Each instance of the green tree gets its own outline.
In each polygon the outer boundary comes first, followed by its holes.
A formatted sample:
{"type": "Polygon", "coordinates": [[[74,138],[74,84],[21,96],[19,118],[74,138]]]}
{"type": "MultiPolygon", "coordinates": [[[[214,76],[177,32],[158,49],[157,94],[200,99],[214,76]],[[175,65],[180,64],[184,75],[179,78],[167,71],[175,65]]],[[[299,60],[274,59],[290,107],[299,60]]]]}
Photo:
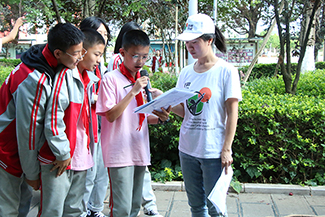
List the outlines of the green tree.
{"type": "Polygon", "coordinates": [[[293,74],[291,71],[291,52],[290,43],[292,39],[292,31],[293,27],[292,22],[294,22],[303,15],[303,9],[305,4],[309,3],[309,0],[303,0],[299,1],[291,0],[290,1],[284,0],[284,8],[282,12],[283,13],[279,13],[279,0],[271,0],[270,2],[272,3],[274,8],[276,21],[277,21],[278,33],[280,41],[280,58],[286,58],[286,61],[282,61],[281,65],[281,71],[283,75],[283,79],[285,84],[285,89],[287,93],[296,94],[297,86],[301,72],[302,61],[304,57],[310,32],[312,27],[314,16],[320,4],[320,0],[315,0],[308,24],[305,26],[307,27],[304,35],[302,39],[302,43],[299,50],[299,57],[297,69],[295,76],[293,81],[293,74]]]}
{"type": "Polygon", "coordinates": [[[218,1],[218,12],[219,14],[218,19],[225,23],[226,27],[231,29],[237,33],[241,35],[247,35],[248,38],[261,37],[261,35],[258,35],[256,32],[258,22],[261,21],[266,24],[270,23],[272,12],[269,8],[270,8],[270,4],[266,1],[254,0],[231,0],[227,1],[218,1]]]}
{"type": "MultiPolygon", "coordinates": [[[[279,50],[280,46],[279,40],[279,36],[275,33],[271,35],[265,46],[265,48],[270,49],[270,48],[274,48],[278,50],[279,50]]],[[[267,33],[264,31],[260,34],[264,35],[267,33]]],[[[259,48],[262,43],[262,41],[259,41],[259,48]]]]}

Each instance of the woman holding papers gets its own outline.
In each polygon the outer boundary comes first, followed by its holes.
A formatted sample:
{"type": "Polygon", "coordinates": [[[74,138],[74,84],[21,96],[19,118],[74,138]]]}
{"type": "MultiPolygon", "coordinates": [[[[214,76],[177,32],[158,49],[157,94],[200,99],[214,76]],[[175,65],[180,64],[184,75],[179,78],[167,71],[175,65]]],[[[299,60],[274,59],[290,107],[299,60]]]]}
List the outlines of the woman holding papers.
{"type": "Polygon", "coordinates": [[[226,46],[224,37],[210,17],[204,14],[196,14],[189,17],[186,23],[186,27],[183,33],[175,39],[185,41],[187,49],[196,61],[196,62],[183,68],[178,79],[177,88],[183,88],[197,91],[198,94],[186,100],[185,102],[173,107],[172,111],[178,115],[184,118],[180,131],[179,148],[179,153],[183,176],[189,203],[193,217],[218,216],[228,215],[225,213],[220,213],[207,198],[220,176],[224,167],[226,174],[228,168],[233,162],[231,146],[233,141],[236,129],[238,114],[238,102],[242,99],[238,71],[230,64],[216,56],[213,51],[213,43],[222,52],[226,53],[226,46]]]}

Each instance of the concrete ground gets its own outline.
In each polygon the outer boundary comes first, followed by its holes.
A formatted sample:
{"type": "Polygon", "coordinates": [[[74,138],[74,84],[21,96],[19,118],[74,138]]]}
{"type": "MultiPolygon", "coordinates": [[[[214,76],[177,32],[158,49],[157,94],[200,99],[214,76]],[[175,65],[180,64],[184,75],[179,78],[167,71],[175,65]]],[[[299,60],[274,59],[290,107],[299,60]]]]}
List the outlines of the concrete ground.
{"type": "MultiPolygon", "coordinates": [[[[231,190],[227,197],[227,208],[229,217],[302,217],[321,216],[325,217],[325,187],[304,187],[296,185],[280,185],[258,184],[243,184],[243,190],[239,195],[231,190]]],[[[157,200],[158,211],[165,217],[190,217],[191,215],[189,206],[187,202],[187,198],[182,182],[172,182],[164,184],[153,183],[153,187],[157,200]]],[[[30,212],[28,217],[35,217],[37,213],[39,202],[39,192],[35,192],[30,212]]],[[[104,214],[108,214],[108,199],[106,199],[105,204],[104,214]]],[[[142,210],[140,217],[144,217],[142,210]]]]}

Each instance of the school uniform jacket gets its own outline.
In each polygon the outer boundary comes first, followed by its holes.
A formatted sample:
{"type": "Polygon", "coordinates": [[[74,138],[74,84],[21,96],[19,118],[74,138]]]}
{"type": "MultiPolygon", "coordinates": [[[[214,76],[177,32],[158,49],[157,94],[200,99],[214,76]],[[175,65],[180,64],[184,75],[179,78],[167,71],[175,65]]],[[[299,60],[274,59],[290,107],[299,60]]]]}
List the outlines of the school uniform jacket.
{"type": "MultiPolygon", "coordinates": [[[[76,145],[77,124],[79,119],[82,118],[81,113],[84,100],[84,86],[80,76],[81,76],[77,68],[73,69],[62,68],[57,74],[55,78],[54,87],[51,95],[50,102],[45,115],[45,127],[44,131],[48,143],[41,148],[38,159],[43,163],[48,164],[52,162],[56,159],[61,161],[66,160],[71,157],[72,158],[76,145]]],[[[99,79],[91,72],[87,72],[90,79],[90,81],[87,86],[89,109],[91,104],[91,88],[96,81],[97,83],[99,79]]],[[[89,130],[90,140],[90,146],[91,150],[94,144],[94,139],[92,127],[92,118],[90,114],[89,130]]]]}
{"type": "Polygon", "coordinates": [[[47,45],[34,45],[21,56],[22,63],[17,66],[9,75],[3,84],[0,89],[0,165],[5,171],[20,178],[23,172],[26,174],[26,178],[30,180],[35,180],[39,179],[39,162],[37,159],[38,151],[45,142],[44,130],[44,120],[46,108],[52,89],[52,82],[55,73],[53,69],[57,66],[57,60],[49,50],[47,45]]]}

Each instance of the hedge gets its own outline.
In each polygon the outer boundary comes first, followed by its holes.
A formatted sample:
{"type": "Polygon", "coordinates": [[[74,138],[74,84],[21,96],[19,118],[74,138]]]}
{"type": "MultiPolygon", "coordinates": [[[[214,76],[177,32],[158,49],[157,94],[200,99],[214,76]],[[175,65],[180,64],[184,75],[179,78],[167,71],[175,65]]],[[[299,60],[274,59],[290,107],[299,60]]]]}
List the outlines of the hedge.
{"type": "MultiPolygon", "coordinates": [[[[273,64],[255,64],[255,66],[253,68],[249,78],[248,81],[252,81],[255,79],[261,78],[264,77],[273,77],[275,72],[276,66],[278,64],[274,63],[271,63],[273,64]]],[[[316,62],[315,64],[315,68],[318,69],[325,69],[325,62],[316,62]]],[[[238,70],[243,72],[245,75],[247,71],[249,66],[244,66],[239,68],[238,69],[238,70]]],[[[292,63],[292,73],[295,74],[297,65],[297,63],[292,63]]],[[[278,70],[278,74],[281,75],[281,67],[279,67],[278,70]]]]}
{"type": "MultiPolygon", "coordinates": [[[[152,166],[150,169],[153,180],[162,182],[166,181],[175,180],[182,180],[182,176],[181,171],[178,154],[178,150],[179,132],[182,121],[182,118],[172,113],[170,115],[170,120],[167,124],[163,125],[149,125],[150,141],[152,161],[151,160],[152,166]]],[[[166,91],[176,86],[177,77],[172,75],[159,72],[155,72],[153,76],[150,77],[150,81],[152,86],[153,87],[166,91]]]]}
{"type": "Polygon", "coordinates": [[[20,59],[0,59],[0,84],[1,86],[9,74],[21,61],[20,59]]]}
{"type": "Polygon", "coordinates": [[[0,66],[8,67],[12,67],[13,68],[18,65],[21,61],[20,59],[8,59],[2,58],[4,59],[0,59],[0,66]]]}

